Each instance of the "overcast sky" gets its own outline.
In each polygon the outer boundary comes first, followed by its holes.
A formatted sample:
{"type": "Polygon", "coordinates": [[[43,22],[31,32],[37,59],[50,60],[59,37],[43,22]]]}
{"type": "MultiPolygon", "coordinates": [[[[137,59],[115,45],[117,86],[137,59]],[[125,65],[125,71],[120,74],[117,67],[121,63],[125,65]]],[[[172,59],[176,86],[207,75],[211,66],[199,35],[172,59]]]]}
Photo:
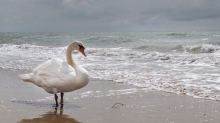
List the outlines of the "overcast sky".
{"type": "Polygon", "coordinates": [[[220,30],[220,0],[0,0],[0,32],[30,32],[73,32],[77,31],[81,32],[100,31],[187,31],[220,30]]]}

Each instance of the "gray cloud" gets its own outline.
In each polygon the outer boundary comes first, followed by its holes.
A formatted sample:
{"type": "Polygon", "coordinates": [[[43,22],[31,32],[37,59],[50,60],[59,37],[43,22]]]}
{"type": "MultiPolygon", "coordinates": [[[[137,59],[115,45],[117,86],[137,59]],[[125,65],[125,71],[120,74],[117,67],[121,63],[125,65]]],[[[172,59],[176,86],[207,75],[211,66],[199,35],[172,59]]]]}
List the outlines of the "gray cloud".
{"type": "Polygon", "coordinates": [[[186,30],[220,30],[220,1],[216,0],[171,0],[167,1],[163,0],[110,0],[112,1],[104,0],[18,0],[0,0],[0,31],[166,31],[179,30],[177,31],[186,30]]]}

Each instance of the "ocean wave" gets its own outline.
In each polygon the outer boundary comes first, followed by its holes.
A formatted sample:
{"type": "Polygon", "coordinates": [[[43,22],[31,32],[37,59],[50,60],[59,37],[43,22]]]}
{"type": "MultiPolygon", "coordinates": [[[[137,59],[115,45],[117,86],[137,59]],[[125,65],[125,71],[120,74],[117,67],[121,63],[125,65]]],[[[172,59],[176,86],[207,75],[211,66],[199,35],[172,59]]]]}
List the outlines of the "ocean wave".
{"type": "Polygon", "coordinates": [[[59,47],[61,48],[53,47],[43,46],[39,46],[31,44],[23,44],[19,45],[13,44],[1,44],[0,47],[0,52],[1,50],[0,54],[3,55],[13,56],[28,57],[32,57],[41,58],[43,57],[47,58],[51,58],[55,57],[61,53],[65,52],[65,47],[59,47]]]}
{"type": "Polygon", "coordinates": [[[13,43],[13,40],[9,38],[4,38],[0,40],[0,44],[8,44],[13,43]]]}
{"type": "Polygon", "coordinates": [[[219,62],[218,57],[218,53],[213,55],[205,54],[176,53],[171,54],[165,53],[155,52],[142,52],[130,49],[120,48],[110,48],[112,49],[104,48],[97,49],[89,49],[91,57],[87,60],[91,62],[86,66],[90,73],[91,77],[96,79],[112,81],[129,84],[135,86],[176,93],[180,94],[184,94],[198,98],[203,98],[215,100],[220,100],[220,97],[218,93],[215,93],[220,91],[220,88],[214,88],[210,87],[210,82],[214,86],[218,86],[220,78],[217,73],[218,73],[216,64],[220,63],[219,62]],[[94,66],[92,65],[94,62],[94,66]]]}
{"type": "Polygon", "coordinates": [[[65,54],[65,47],[61,47],[57,48],[58,47],[39,46],[31,44],[23,44],[19,45],[13,44],[1,44],[0,47],[0,57],[2,58],[0,61],[0,67],[6,69],[24,69],[28,70],[32,69],[38,65],[40,63],[49,59],[55,58],[59,57],[58,58],[64,59],[65,57],[66,56],[62,54],[65,54]]]}
{"type": "MultiPolygon", "coordinates": [[[[133,61],[137,61],[144,62],[142,61],[155,62],[165,62],[185,64],[193,64],[205,64],[210,65],[215,64],[218,62],[212,58],[208,59],[201,55],[201,57],[195,57],[199,55],[195,54],[187,54],[177,52],[177,56],[174,52],[166,52],[164,53],[156,51],[143,51],[135,50],[132,48],[117,47],[119,48],[87,48],[85,52],[89,55],[87,59],[93,61],[101,61],[104,59],[110,61],[122,61],[126,60],[133,61]]],[[[37,62],[41,62],[50,59],[55,58],[59,58],[65,60],[65,57],[66,47],[56,47],[40,46],[29,44],[13,45],[15,44],[1,44],[0,47],[0,54],[2,58],[1,62],[7,62],[7,59],[12,61],[16,59],[30,59],[37,62]]],[[[220,47],[216,45],[212,45],[204,44],[202,45],[190,45],[182,46],[183,49],[188,52],[197,53],[212,53],[214,52],[219,53],[219,49],[220,47]]],[[[81,60],[79,59],[84,58],[77,52],[73,52],[75,53],[74,58],[77,60],[81,60]]],[[[29,60],[25,62],[30,62],[29,60]]],[[[146,48],[144,47],[139,47],[142,48],[146,48]]],[[[216,59],[214,55],[213,57],[216,59]]]]}
{"type": "Polygon", "coordinates": [[[21,33],[5,33],[1,32],[0,35],[0,44],[20,44],[24,43],[22,39],[25,39],[26,36],[24,35],[18,35],[21,33]]]}
{"type": "Polygon", "coordinates": [[[168,36],[171,36],[184,37],[191,35],[187,33],[183,33],[171,32],[172,33],[167,33],[168,36]]]}
{"type": "Polygon", "coordinates": [[[211,53],[218,52],[220,48],[220,46],[219,45],[205,44],[201,44],[197,45],[188,45],[182,46],[183,50],[188,52],[199,53],[211,53]]]}

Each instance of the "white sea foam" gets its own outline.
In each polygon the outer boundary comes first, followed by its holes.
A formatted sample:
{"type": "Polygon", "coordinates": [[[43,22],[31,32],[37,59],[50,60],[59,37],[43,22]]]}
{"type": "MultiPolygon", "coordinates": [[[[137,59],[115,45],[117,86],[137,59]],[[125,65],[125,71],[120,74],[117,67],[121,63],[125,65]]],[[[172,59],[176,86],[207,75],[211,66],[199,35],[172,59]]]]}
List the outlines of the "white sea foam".
{"type": "Polygon", "coordinates": [[[111,96],[117,96],[129,94],[136,93],[138,92],[138,89],[136,88],[130,88],[132,89],[127,89],[115,90],[111,90],[103,92],[104,91],[89,91],[77,94],[77,97],[73,98],[76,99],[87,98],[96,97],[111,96]]]}
{"type": "MultiPolygon", "coordinates": [[[[203,98],[216,100],[220,100],[219,92],[219,88],[212,88],[219,85],[220,75],[218,75],[219,57],[218,58],[219,53],[217,52],[210,54],[208,53],[211,46],[207,45],[202,45],[202,49],[206,52],[201,54],[179,53],[173,53],[171,54],[155,52],[140,52],[134,51],[130,49],[119,48],[107,49],[99,49],[96,51],[92,51],[95,49],[89,49],[91,54],[87,60],[89,61],[89,65],[86,65],[90,73],[93,78],[97,78],[103,80],[109,80],[117,82],[121,82],[134,85],[139,87],[143,87],[177,93],[181,93],[199,98],[203,98]],[[212,85],[213,87],[209,86],[212,85]]],[[[218,46],[214,46],[214,49],[218,50],[218,46]]]]}

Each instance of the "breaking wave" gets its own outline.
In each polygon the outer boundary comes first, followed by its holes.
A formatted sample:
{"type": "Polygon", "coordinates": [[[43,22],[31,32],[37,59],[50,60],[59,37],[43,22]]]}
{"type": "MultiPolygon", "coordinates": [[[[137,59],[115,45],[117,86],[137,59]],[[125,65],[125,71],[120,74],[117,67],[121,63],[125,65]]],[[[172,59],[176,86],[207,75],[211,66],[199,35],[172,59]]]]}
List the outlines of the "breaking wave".
{"type": "Polygon", "coordinates": [[[200,44],[198,45],[187,45],[183,46],[183,48],[186,52],[201,53],[210,53],[219,52],[220,46],[219,45],[205,44],[200,44]]]}

